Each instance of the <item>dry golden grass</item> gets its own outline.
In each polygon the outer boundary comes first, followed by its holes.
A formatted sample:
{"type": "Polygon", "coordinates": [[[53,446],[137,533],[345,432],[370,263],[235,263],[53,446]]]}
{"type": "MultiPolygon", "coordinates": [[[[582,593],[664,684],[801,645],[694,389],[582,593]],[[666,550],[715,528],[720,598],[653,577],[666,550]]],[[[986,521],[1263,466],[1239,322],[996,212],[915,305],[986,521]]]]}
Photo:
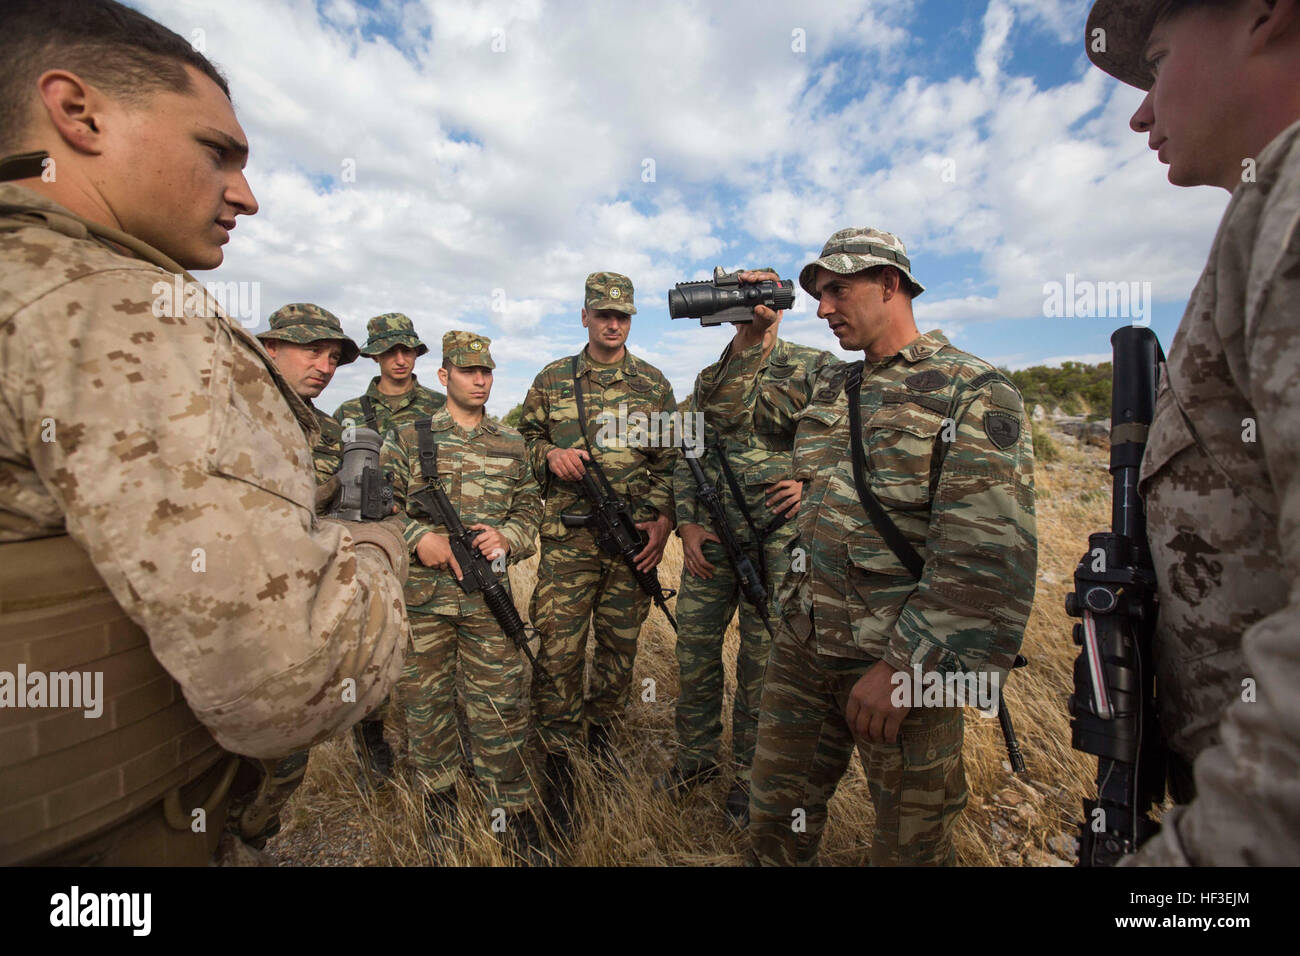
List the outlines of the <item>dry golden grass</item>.
{"type": "MultiPolygon", "coordinates": [[[[1045,865],[1069,856],[1074,824],[1095,772],[1095,760],[1071,750],[1066,703],[1072,685],[1071,668],[1076,652],[1062,606],[1089,531],[1101,530],[1109,520],[1109,479],[1104,452],[1062,444],[1060,462],[1038,466],[1039,583],[1022,650],[1030,662],[1009,681],[1004,691],[1029,771],[1019,779],[1010,774],[998,722],[967,711],[965,761],[971,798],[956,831],[958,858],[962,865],[1045,865]]],[[[673,706],[678,692],[673,631],[654,608],[641,633],[631,702],[616,741],[629,774],[617,783],[602,782],[590,763],[575,758],[581,826],[575,845],[563,848],[563,861],[573,865],[737,865],[743,861],[747,842],[724,819],[721,804],[730,785],[730,773],[698,788],[679,803],[651,792],[651,779],[673,760],[673,706]],[[642,699],[646,678],[654,680],[655,700],[642,699]]],[[[402,780],[372,795],[357,787],[355,758],[346,736],[314,748],[306,779],[284,812],[285,830],[267,846],[283,863],[313,865],[425,865],[430,860],[420,841],[423,825],[417,797],[402,780]]],[[[820,857],[822,865],[860,865],[866,863],[874,813],[856,754],[832,801],[820,857]]],[[[453,861],[469,865],[502,865],[505,861],[489,828],[490,812],[464,776],[460,785],[463,849],[453,861]]],[[[729,753],[730,694],[738,635],[734,620],[724,637],[728,684],[722,753],[729,753]]],[[[535,577],[536,558],[510,570],[517,604],[526,610],[535,577]]],[[[680,543],[673,537],[659,574],[666,585],[678,580],[683,568],[680,543]]]]}

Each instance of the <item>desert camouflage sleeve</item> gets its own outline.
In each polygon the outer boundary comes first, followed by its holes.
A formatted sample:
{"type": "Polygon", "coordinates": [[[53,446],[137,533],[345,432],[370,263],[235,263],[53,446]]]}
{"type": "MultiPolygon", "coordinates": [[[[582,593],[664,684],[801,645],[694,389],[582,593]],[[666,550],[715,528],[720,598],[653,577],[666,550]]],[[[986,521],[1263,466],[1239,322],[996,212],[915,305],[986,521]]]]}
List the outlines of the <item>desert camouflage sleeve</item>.
{"type": "Polygon", "coordinates": [[[189,705],[223,747],[252,757],[275,758],[303,749],[353,724],[381,702],[401,669],[407,637],[402,585],[377,546],[357,547],[346,524],[315,518],[310,451],[298,421],[247,334],[220,318],[154,315],[150,284],[173,278],[157,270],[133,266],[81,275],[21,307],[0,337],[1,446],[24,453],[65,519],[68,533],[84,547],[120,605],[148,634],[153,653],[182,687],[189,705]]]}
{"type": "Polygon", "coordinates": [[[1031,437],[1019,394],[1010,386],[995,379],[964,394],[955,413],[955,429],[945,457],[932,504],[923,577],[901,612],[885,658],[896,669],[941,672],[993,670],[1004,678],[1021,643],[1035,591],[1037,546],[1031,437]],[[1014,438],[1003,448],[990,435],[1005,444],[1013,437],[1004,422],[1018,422],[1014,438]]]}
{"type": "Polygon", "coordinates": [[[1249,378],[1248,396],[1258,415],[1257,432],[1276,494],[1279,544],[1289,583],[1286,606],[1253,624],[1242,637],[1242,648],[1255,691],[1230,705],[1219,726],[1220,743],[1204,750],[1194,764],[1197,798],[1165,815],[1162,828],[1132,860],[1139,865],[1295,865],[1300,859],[1300,218],[1292,218],[1275,265],[1251,282],[1245,331],[1249,378]]]}

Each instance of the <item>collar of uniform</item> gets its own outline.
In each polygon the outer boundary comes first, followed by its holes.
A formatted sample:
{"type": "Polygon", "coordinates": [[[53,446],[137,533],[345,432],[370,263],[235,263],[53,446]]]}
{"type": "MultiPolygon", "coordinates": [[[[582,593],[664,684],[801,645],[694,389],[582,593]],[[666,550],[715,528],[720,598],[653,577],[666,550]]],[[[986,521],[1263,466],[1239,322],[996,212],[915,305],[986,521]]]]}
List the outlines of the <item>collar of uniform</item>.
{"type": "MultiPolygon", "coordinates": [[[[624,356],[621,362],[611,367],[618,375],[633,376],[640,374],[639,363],[625,345],[624,350],[624,356]]],[[[599,372],[611,370],[609,366],[603,368],[594,364],[588,355],[588,349],[585,345],[578,355],[576,375],[580,377],[589,372],[599,372]]]]}
{"type": "Polygon", "coordinates": [[[897,353],[910,363],[915,363],[929,358],[950,344],[942,332],[933,330],[917,337],[897,353]]]}
{"type": "Polygon", "coordinates": [[[15,213],[38,217],[51,229],[61,234],[80,239],[88,238],[89,232],[80,219],[60,205],[37,192],[11,183],[0,183],[0,215],[15,213]],[[32,211],[31,207],[35,207],[39,212],[32,211]]]}
{"type": "Polygon", "coordinates": [[[1271,187],[1285,167],[1285,163],[1278,161],[1287,154],[1300,136],[1300,121],[1297,121],[1276,136],[1259,154],[1256,160],[1258,185],[1271,187]]]}
{"type": "MultiPolygon", "coordinates": [[[[436,432],[450,430],[457,427],[456,423],[452,417],[448,405],[433,414],[430,419],[431,425],[431,430],[436,432]]],[[[475,431],[481,431],[491,434],[497,434],[500,430],[498,423],[485,411],[483,417],[474,429],[469,430],[471,434],[475,431]]]]}
{"type": "Polygon", "coordinates": [[[380,401],[391,410],[396,410],[413,400],[418,393],[420,387],[416,375],[412,373],[412,387],[399,395],[388,395],[379,390],[378,385],[381,380],[380,376],[373,377],[366,393],[371,399],[380,401]]]}

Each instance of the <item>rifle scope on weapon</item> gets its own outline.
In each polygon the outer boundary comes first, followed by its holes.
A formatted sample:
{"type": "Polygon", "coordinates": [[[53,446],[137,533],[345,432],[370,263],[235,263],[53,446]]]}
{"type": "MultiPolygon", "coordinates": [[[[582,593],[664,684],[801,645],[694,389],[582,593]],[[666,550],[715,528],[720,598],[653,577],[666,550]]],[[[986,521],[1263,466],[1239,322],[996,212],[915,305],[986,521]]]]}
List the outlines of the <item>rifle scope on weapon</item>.
{"type": "Polygon", "coordinates": [[[554,681],[538,661],[528,645],[527,630],[511,598],[486,557],[474,547],[474,539],[483,532],[472,532],[464,526],[446,494],[440,480],[434,477],[428,481],[428,487],[413,496],[433,516],[439,518],[447,529],[450,547],[463,575],[458,581],[463,593],[470,594],[480,591],[489,610],[507,636],[518,649],[522,651],[529,662],[536,679],[554,686],[554,681]]]}
{"type": "Polygon", "coordinates": [[[1156,582],[1147,540],[1144,505],[1137,493],[1138,475],[1154,410],[1158,362],[1164,358],[1155,335],[1147,328],[1125,327],[1113,333],[1112,423],[1110,469],[1113,480],[1112,530],[1089,535],[1089,549],[1074,573],[1075,590],[1066,597],[1066,614],[1083,619],[1073,627],[1073,639],[1083,649],[1074,664],[1074,691],[1069,700],[1073,748],[1098,757],[1098,799],[1084,801],[1085,819],[1080,827],[1079,866],[1113,865],[1134,851],[1160,828],[1147,811],[1164,796],[1165,758],[1157,726],[1151,646],[1157,613],[1156,582]]]}
{"type": "Polygon", "coordinates": [[[379,453],[382,442],[376,431],[367,427],[355,428],[353,439],[343,444],[342,462],[339,472],[340,488],[332,517],[350,521],[378,521],[389,517],[393,510],[393,491],[390,480],[380,469],[379,453]]]}
{"type": "Polygon", "coordinates": [[[760,305],[778,311],[790,308],[795,300],[793,280],[764,280],[757,283],[740,283],[739,273],[727,273],[720,267],[715,267],[713,280],[677,283],[668,293],[668,307],[671,318],[698,318],[704,327],[729,323],[753,322],[752,308],[760,305]]]}
{"type": "MultiPolygon", "coordinates": [[[[697,486],[697,498],[709,513],[711,523],[736,573],[740,592],[744,599],[755,608],[770,636],[775,637],[768,610],[768,594],[763,579],[754,563],[745,553],[727,520],[724,507],[713,483],[708,480],[697,460],[689,456],[685,456],[697,486]]],[[[759,541],[756,546],[761,549],[764,545],[759,541]]]]}
{"type": "Polygon", "coordinates": [[[589,514],[560,516],[565,528],[590,528],[598,546],[609,555],[622,558],[631,571],[639,587],[650,596],[676,632],[677,625],[665,602],[677,591],[661,587],[656,568],[644,572],[636,567],[636,557],[645,547],[647,539],[637,527],[627,503],[617,495],[599,463],[593,456],[584,461],[585,470],[578,484],[593,509],[589,514]]]}

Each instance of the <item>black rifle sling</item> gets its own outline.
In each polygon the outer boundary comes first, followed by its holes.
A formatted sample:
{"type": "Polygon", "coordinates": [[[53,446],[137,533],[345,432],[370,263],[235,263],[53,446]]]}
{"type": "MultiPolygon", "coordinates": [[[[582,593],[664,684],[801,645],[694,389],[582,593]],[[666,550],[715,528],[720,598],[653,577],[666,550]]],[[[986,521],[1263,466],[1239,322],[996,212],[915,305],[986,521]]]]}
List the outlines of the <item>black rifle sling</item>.
{"type": "Polygon", "coordinates": [[[581,382],[578,376],[578,355],[573,355],[572,364],[574,391],[575,400],[577,405],[578,421],[584,443],[591,455],[595,454],[587,435],[587,424],[581,382]]]}
{"type": "Polygon", "coordinates": [[[863,446],[861,430],[860,391],[863,364],[858,362],[850,372],[844,385],[849,407],[853,477],[859,499],[871,524],[897,558],[907,569],[915,581],[920,581],[924,566],[922,558],[885,511],[868,487],[864,470],[865,452],[863,446]]]}
{"type": "Polygon", "coordinates": [[[368,427],[378,432],[379,430],[372,400],[368,395],[363,395],[360,399],[364,419],[368,427]]]}
{"type": "Polygon", "coordinates": [[[431,419],[423,419],[415,423],[418,442],[418,451],[420,460],[421,476],[427,482],[431,482],[437,478],[437,445],[433,438],[431,423],[431,419]]]}

